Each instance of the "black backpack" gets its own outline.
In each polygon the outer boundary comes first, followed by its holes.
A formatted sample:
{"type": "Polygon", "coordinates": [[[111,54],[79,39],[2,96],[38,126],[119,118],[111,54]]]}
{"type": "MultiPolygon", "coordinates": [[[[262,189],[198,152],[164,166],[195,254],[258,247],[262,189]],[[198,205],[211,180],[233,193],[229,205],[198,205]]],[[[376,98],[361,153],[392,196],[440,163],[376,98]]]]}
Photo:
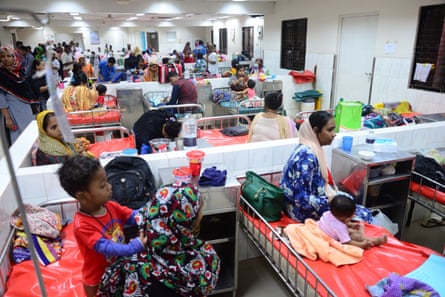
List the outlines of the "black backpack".
{"type": "Polygon", "coordinates": [[[154,177],[147,162],[143,158],[132,156],[118,156],[109,162],[105,167],[108,182],[112,185],[112,196],[111,200],[115,201],[122,205],[135,209],[142,207],[156,191],[154,177]]]}

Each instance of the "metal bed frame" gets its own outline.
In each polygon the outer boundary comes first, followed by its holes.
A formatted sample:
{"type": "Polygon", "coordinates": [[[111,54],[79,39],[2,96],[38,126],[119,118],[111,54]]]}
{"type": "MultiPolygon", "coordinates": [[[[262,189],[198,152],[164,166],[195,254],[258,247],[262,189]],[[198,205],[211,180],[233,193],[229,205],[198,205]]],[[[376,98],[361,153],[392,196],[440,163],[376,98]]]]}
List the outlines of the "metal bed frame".
{"type": "Polygon", "coordinates": [[[176,115],[180,121],[184,116],[188,111],[185,110],[193,110],[192,114],[198,119],[204,117],[205,108],[205,104],[201,103],[194,103],[190,104],[184,104],[168,105],[164,105],[153,107],[152,106],[151,110],[162,110],[175,109],[179,112],[176,115]]]}
{"type": "Polygon", "coordinates": [[[73,129],[72,131],[74,135],[91,135],[92,137],[93,143],[98,142],[99,142],[97,132],[113,132],[113,136],[120,136],[117,138],[122,138],[126,137],[132,133],[126,128],[122,126],[108,126],[106,127],[85,128],[79,129],[73,129]]]}
{"type": "MultiPolygon", "coordinates": [[[[321,278],[292,247],[287,239],[281,235],[281,233],[264,219],[245,199],[241,194],[240,201],[240,228],[247,236],[269,263],[287,287],[293,296],[302,297],[320,296],[327,297],[335,297],[337,296],[321,278]],[[291,265],[291,261],[296,262],[295,266],[291,265]]],[[[273,172],[271,173],[261,174],[261,176],[272,183],[276,183],[279,179],[282,173],[280,172],[273,172]]],[[[245,177],[239,177],[238,179],[241,183],[245,177]]]]}
{"type": "MultiPolygon", "coordinates": [[[[47,201],[38,205],[44,207],[60,215],[62,222],[68,222],[73,218],[74,214],[80,207],[78,201],[73,198],[62,198],[64,199],[59,199],[47,201]]],[[[13,240],[15,232],[14,228],[11,227],[8,232],[8,236],[0,256],[0,266],[2,272],[0,276],[0,294],[2,297],[6,288],[6,284],[8,276],[12,269],[12,264],[11,257],[13,245],[13,240]],[[2,273],[6,272],[6,274],[2,273]]]]}
{"type": "Polygon", "coordinates": [[[94,110],[68,112],[68,115],[72,115],[76,116],[77,115],[85,119],[86,123],[78,124],[69,124],[74,129],[90,128],[97,127],[114,126],[120,124],[121,114],[121,109],[93,109],[94,110]],[[108,112],[112,112],[119,113],[119,117],[116,118],[116,120],[107,122],[98,121],[98,116],[108,112]]]}
{"type": "Polygon", "coordinates": [[[221,116],[205,117],[197,120],[197,125],[198,129],[204,130],[213,129],[220,129],[242,125],[245,126],[250,127],[251,121],[249,117],[245,115],[225,115],[221,116]]]}
{"type": "Polygon", "coordinates": [[[425,186],[423,184],[427,181],[433,184],[435,186],[427,186],[435,191],[433,197],[426,197],[420,193],[412,190],[408,194],[408,199],[410,199],[410,206],[407,219],[406,225],[408,226],[411,222],[412,216],[416,203],[427,209],[432,212],[440,216],[444,219],[445,217],[445,205],[438,201],[437,196],[437,192],[441,191],[445,192],[445,184],[442,184],[430,178],[413,170],[411,180],[416,176],[420,178],[419,187],[425,186]]]}

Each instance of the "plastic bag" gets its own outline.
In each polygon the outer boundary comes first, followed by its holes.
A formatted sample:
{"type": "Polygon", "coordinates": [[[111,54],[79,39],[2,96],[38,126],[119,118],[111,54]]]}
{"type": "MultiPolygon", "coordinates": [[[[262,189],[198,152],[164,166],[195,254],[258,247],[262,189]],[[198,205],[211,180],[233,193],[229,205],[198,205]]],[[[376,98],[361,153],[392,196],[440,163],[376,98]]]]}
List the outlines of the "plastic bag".
{"type": "Polygon", "coordinates": [[[397,234],[399,230],[398,225],[397,223],[393,223],[390,218],[379,209],[378,209],[373,212],[373,215],[375,211],[376,213],[373,217],[372,224],[375,225],[380,226],[384,228],[390,232],[393,235],[397,234]]]}

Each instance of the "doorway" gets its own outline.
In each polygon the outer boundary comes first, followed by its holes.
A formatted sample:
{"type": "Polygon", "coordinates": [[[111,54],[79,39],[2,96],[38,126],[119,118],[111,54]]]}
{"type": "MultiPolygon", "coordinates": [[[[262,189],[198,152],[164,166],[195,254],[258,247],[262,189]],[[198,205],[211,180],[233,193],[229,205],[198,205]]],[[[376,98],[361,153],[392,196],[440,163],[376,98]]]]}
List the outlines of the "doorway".
{"type": "Polygon", "coordinates": [[[242,27],[242,54],[246,56],[250,59],[254,58],[253,57],[254,49],[254,28],[251,26],[247,27],[242,27]]]}
{"type": "Polygon", "coordinates": [[[347,16],[342,18],[341,23],[336,75],[334,94],[334,107],[338,102],[341,97],[348,101],[360,101],[367,104],[370,100],[373,72],[374,55],[378,22],[378,14],[371,15],[347,16]]]}
{"type": "Polygon", "coordinates": [[[156,51],[159,51],[159,43],[158,32],[146,32],[146,42],[147,48],[153,48],[155,52],[156,51]]]}

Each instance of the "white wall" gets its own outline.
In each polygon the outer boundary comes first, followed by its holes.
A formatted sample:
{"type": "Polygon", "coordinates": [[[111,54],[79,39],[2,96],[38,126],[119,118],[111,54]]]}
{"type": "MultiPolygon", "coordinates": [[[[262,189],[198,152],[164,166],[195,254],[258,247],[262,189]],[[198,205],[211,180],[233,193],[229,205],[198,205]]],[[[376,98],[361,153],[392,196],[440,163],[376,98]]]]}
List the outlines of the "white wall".
{"type": "MultiPolygon", "coordinates": [[[[419,6],[442,4],[443,0],[414,0],[408,1],[400,0],[386,1],[382,0],[370,1],[363,1],[340,0],[328,5],[324,0],[305,0],[295,1],[289,0],[287,1],[277,1],[274,10],[264,16],[264,57],[266,66],[283,81],[288,81],[291,85],[287,87],[291,92],[285,93],[286,105],[292,107],[290,114],[295,111],[295,104],[291,99],[294,91],[303,88],[292,83],[288,78],[288,70],[280,68],[281,21],[288,19],[308,18],[308,24],[306,69],[313,70],[317,64],[317,81],[316,86],[323,94],[322,106],[325,110],[330,107],[332,84],[333,62],[338,49],[341,16],[360,15],[377,13],[379,20],[376,45],[374,52],[376,59],[376,65],[372,92],[371,103],[382,102],[395,102],[407,99],[412,105],[414,110],[423,113],[430,113],[445,112],[445,93],[440,93],[409,89],[408,86],[414,50],[418,20],[419,6]],[[395,52],[387,55],[384,50],[386,42],[395,43],[395,52]]],[[[332,98],[334,103],[336,98],[332,98]]]]}

